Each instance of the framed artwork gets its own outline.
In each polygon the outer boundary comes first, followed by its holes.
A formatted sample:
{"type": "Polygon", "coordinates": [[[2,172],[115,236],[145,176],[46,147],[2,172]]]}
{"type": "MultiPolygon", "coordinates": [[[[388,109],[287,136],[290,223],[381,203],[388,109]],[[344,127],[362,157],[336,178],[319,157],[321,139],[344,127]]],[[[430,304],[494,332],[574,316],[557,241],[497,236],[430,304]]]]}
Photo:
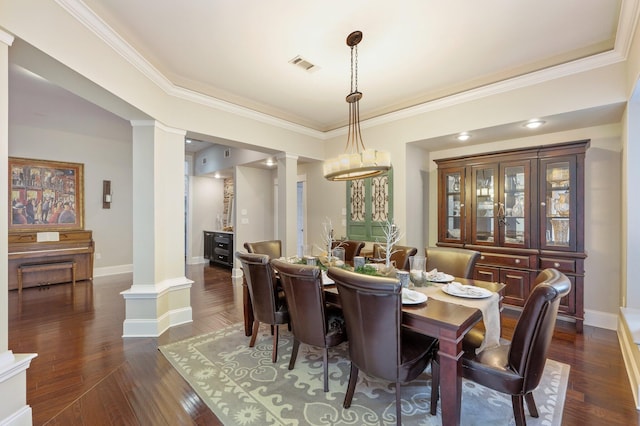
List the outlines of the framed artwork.
{"type": "Polygon", "coordinates": [[[45,231],[78,230],[84,228],[84,199],[83,195],[84,187],[83,164],[42,160],[9,157],[9,232],[30,231],[45,231]]]}

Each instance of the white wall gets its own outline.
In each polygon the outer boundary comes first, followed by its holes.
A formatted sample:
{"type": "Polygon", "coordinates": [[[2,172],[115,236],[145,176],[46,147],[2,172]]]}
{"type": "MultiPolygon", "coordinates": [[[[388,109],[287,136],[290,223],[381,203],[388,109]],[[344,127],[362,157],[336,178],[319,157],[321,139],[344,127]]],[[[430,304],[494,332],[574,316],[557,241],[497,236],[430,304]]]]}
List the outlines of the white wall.
{"type": "Polygon", "coordinates": [[[298,170],[299,175],[305,174],[307,178],[307,217],[306,232],[307,244],[315,245],[314,252],[318,253],[318,250],[323,248],[322,239],[322,224],[330,220],[334,229],[334,235],[337,237],[346,236],[346,226],[342,225],[342,220],[345,216],[342,215],[342,209],[346,207],[346,182],[332,182],[324,179],[322,166],[322,162],[313,162],[299,165],[298,170]]]}
{"type": "Polygon", "coordinates": [[[77,133],[71,128],[64,130],[9,124],[9,156],[80,163],[84,163],[84,181],[85,229],[92,230],[96,253],[94,267],[98,269],[97,275],[100,275],[100,269],[117,267],[131,270],[132,258],[132,162],[131,126],[127,122],[117,119],[112,122],[111,136],[101,136],[97,134],[77,133]],[[110,209],[102,209],[102,180],[110,180],[113,194],[110,209]]]}
{"type": "Polygon", "coordinates": [[[274,230],[274,172],[269,170],[243,166],[236,167],[234,182],[235,204],[235,251],[243,250],[243,244],[248,241],[258,241],[275,239],[274,230]]]}
{"type": "Polygon", "coordinates": [[[191,237],[190,251],[187,252],[187,263],[191,264],[202,263],[206,262],[203,256],[204,250],[204,236],[203,231],[210,231],[221,230],[218,224],[217,217],[223,218],[224,180],[205,177],[190,176],[189,180],[190,184],[189,204],[190,216],[190,229],[188,232],[191,237]]]}

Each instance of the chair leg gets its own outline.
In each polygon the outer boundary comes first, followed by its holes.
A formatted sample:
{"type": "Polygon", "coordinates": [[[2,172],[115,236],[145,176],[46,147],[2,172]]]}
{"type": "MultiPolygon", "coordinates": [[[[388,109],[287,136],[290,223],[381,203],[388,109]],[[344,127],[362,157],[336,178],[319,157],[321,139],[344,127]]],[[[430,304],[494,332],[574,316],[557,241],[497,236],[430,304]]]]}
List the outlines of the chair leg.
{"type": "Polygon", "coordinates": [[[440,369],[439,363],[436,359],[432,359],[431,363],[432,375],[431,398],[430,410],[430,414],[435,416],[437,411],[437,407],[439,396],[439,391],[440,369]]]}
{"type": "Polygon", "coordinates": [[[278,339],[278,333],[279,329],[278,325],[275,325],[274,329],[273,338],[273,349],[272,362],[275,363],[277,359],[278,339]]]}
{"type": "Polygon", "coordinates": [[[249,347],[254,347],[258,332],[260,323],[256,320],[254,320],[252,333],[249,345],[249,347]]]}
{"type": "Polygon", "coordinates": [[[297,357],[299,347],[300,343],[298,339],[294,337],[293,347],[292,348],[291,357],[288,369],[291,370],[294,368],[297,357]]]}
{"type": "Polygon", "coordinates": [[[396,412],[397,426],[401,426],[401,385],[399,381],[397,381],[395,385],[396,397],[396,412]]]}
{"type": "Polygon", "coordinates": [[[529,410],[530,415],[535,418],[538,418],[539,416],[535,402],[532,392],[525,394],[524,398],[525,398],[526,403],[529,410]]]}
{"type": "Polygon", "coordinates": [[[328,379],[328,348],[325,347],[323,351],[323,359],[324,379],[324,392],[328,392],[329,388],[328,379]]]}
{"type": "Polygon", "coordinates": [[[522,395],[512,395],[512,402],[516,426],[526,426],[526,420],[524,410],[524,399],[522,395]]]}
{"type": "Polygon", "coordinates": [[[343,404],[343,408],[349,408],[354,394],[358,376],[359,370],[352,361],[351,363],[350,376],[347,390],[343,404]]]}

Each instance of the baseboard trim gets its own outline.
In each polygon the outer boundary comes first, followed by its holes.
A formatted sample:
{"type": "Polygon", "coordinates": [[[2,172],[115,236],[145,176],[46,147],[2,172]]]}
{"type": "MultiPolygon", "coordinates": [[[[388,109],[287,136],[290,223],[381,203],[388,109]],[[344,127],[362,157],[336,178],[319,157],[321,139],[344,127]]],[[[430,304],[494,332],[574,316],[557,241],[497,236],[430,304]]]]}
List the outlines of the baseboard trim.
{"type": "Polygon", "coordinates": [[[636,407],[637,410],[640,410],[640,350],[638,345],[634,341],[634,332],[630,327],[629,321],[626,320],[628,316],[636,318],[630,321],[635,322],[640,315],[640,311],[627,308],[620,308],[619,322],[617,332],[621,350],[636,407]]]}
{"type": "Polygon", "coordinates": [[[117,275],[127,273],[133,273],[133,264],[126,264],[124,265],[119,265],[107,267],[94,268],[93,277],[102,277],[106,276],[117,275]]]}

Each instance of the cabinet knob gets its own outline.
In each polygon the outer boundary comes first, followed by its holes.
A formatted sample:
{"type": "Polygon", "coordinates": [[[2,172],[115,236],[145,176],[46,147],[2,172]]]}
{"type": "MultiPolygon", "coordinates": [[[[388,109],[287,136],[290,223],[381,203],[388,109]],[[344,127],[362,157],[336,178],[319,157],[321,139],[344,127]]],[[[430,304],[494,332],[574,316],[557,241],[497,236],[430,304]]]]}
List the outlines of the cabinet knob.
{"type": "Polygon", "coordinates": [[[515,263],[518,264],[520,263],[520,259],[515,259],[515,263]]]}
{"type": "Polygon", "coordinates": [[[541,202],[540,205],[544,207],[545,205],[546,207],[546,202],[541,202]]]}
{"type": "Polygon", "coordinates": [[[480,259],[483,260],[485,259],[485,256],[483,255],[481,255],[480,259]]]}
{"type": "Polygon", "coordinates": [[[560,267],[560,263],[558,262],[554,262],[554,266],[555,268],[559,268],[560,267]]]}
{"type": "Polygon", "coordinates": [[[464,207],[465,205],[466,204],[462,203],[461,202],[460,207],[464,207]]]}

